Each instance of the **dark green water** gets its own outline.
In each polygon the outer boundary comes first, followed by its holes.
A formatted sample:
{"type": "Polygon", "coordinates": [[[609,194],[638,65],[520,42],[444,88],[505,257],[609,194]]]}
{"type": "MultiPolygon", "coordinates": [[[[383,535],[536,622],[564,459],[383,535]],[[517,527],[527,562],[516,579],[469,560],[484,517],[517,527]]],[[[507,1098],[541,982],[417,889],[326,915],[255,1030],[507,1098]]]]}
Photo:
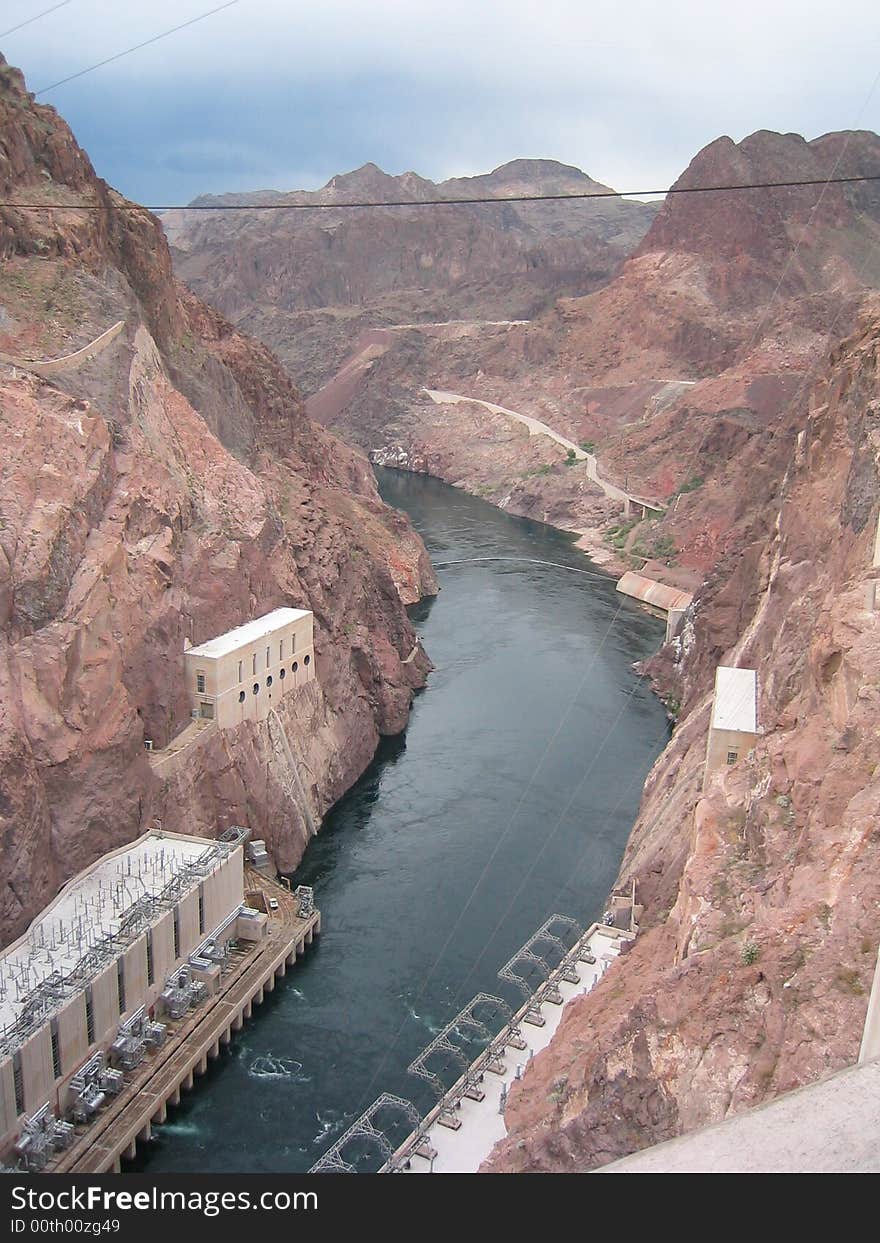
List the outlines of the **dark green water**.
{"type": "MultiPolygon", "coordinates": [[[[439,571],[442,594],[412,611],[435,670],[417,700],[405,735],[384,741],[369,771],[329,814],[293,880],[314,886],[325,929],[316,946],[283,981],[223,1056],[142,1151],[134,1168],[150,1171],[305,1171],[382,1090],[410,1097],[423,1112],[434,1102],[426,1085],[406,1074],[406,1065],[478,990],[512,997],[494,974],[552,911],[588,922],[600,915],[620,862],[645,775],[668,736],[664,712],[630,666],[659,647],[663,626],[617,595],[613,581],[525,563],[487,561],[439,571]]],[[[436,480],[379,470],[384,499],[409,513],[436,563],[487,555],[544,559],[592,571],[567,537],[545,526],[511,517],[436,480]]]]}

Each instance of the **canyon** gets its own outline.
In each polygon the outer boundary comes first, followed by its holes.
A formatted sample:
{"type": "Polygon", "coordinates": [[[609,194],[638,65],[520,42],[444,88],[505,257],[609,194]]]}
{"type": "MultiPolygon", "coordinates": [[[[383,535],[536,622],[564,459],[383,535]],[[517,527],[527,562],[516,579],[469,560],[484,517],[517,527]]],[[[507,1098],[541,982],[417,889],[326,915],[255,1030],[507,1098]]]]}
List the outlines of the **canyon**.
{"type": "MultiPolygon", "coordinates": [[[[441,478],[506,510],[570,531],[612,569],[653,564],[692,581],[697,592],[679,633],[642,667],[674,718],[673,736],[648,776],[618,880],[638,884],[642,932],[589,995],[568,1005],[560,1030],[510,1094],[506,1136],[484,1167],[496,1171],[581,1171],[745,1109],[855,1061],[880,934],[877,619],[872,607],[880,494],[880,194],[874,181],[669,196],[661,207],[602,199],[577,203],[419,207],[426,199],[601,190],[584,172],[547,161],[518,161],[484,177],[433,183],[367,166],[316,191],[277,197],[308,212],[248,213],[254,195],[200,201],[234,210],[154,217],[103,184],[57,112],[34,102],[18,72],[0,62],[0,362],[4,455],[0,487],[0,930],[13,937],[74,871],[154,823],[206,834],[241,820],[264,838],[282,870],[294,868],[317,821],[367,767],[381,736],[399,734],[431,666],[404,607],[438,590],[427,552],[406,517],[381,503],[367,458],[441,478]],[[254,723],[213,735],[165,782],[151,770],[144,740],[164,746],[188,721],[182,677],[184,642],[197,642],[284,602],[314,610],[318,680],[279,709],[308,805],[266,731],[254,723]],[[703,783],[713,672],[720,662],[758,669],[760,736],[749,756],[703,783]],[[619,489],[662,507],[623,522],[619,489]],[[347,215],[338,205],[356,199],[413,204],[347,215]]],[[[762,130],[738,143],[721,137],[697,155],[675,188],[874,175],[880,162],[880,138],[860,130],[811,140],[762,130]]]]}
{"type": "MultiPolygon", "coordinates": [[[[452,228],[453,209],[403,210],[397,233],[390,232],[392,209],[349,213],[313,208],[308,226],[293,212],[247,212],[247,196],[223,196],[215,201],[242,204],[242,211],[179,213],[167,223],[179,271],[206,299],[248,316],[256,334],[280,350],[303,384],[310,415],[383,463],[429,472],[509,510],[577,533],[588,552],[618,571],[630,567],[629,551],[656,556],[700,578],[735,543],[744,512],[741,471],[762,473],[766,443],[801,400],[818,357],[851,329],[864,293],[880,286],[880,199],[874,182],[687,195],[689,187],[861,175],[878,167],[880,140],[867,130],[833,134],[808,142],[796,135],[761,131],[737,143],[722,137],[698,153],[661,207],[618,200],[619,212],[649,209],[624,236],[631,249],[601,274],[585,263],[579,292],[554,267],[555,297],[532,298],[532,274],[521,272],[520,253],[470,251],[470,266],[445,283],[442,304],[437,303],[434,267],[414,272],[415,257],[432,251],[460,257],[460,232],[476,212],[508,214],[515,205],[455,209],[468,219],[452,228]],[[638,525],[620,522],[620,509],[564,449],[485,408],[487,402],[533,417],[598,458],[599,474],[611,485],[665,503],[667,514],[638,525]],[[321,223],[357,238],[359,286],[342,297],[333,284],[339,260],[319,237],[321,223]],[[289,306],[306,273],[317,298],[337,297],[320,337],[322,368],[311,361],[309,311],[289,306]],[[425,390],[448,390],[479,403],[438,407],[425,390]],[[406,288],[406,305],[388,309],[388,281],[406,288]],[[384,255],[383,278],[372,277],[364,256],[384,255]]],[[[614,200],[600,198],[568,204],[521,204],[544,248],[560,242],[558,217],[567,211],[567,241],[593,248],[614,200]]],[[[547,181],[547,161],[520,161],[514,187],[504,170],[455,185],[468,193],[536,193],[601,188],[589,178],[547,181]]],[[[407,198],[410,174],[391,179],[375,170],[337,178],[310,200],[407,198]]],[[[303,202],[298,191],[278,200],[303,202]]]]}
{"type": "Polygon", "coordinates": [[[878,875],[880,788],[876,764],[878,616],[865,607],[864,587],[872,579],[880,483],[878,449],[880,306],[875,300],[809,392],[778,491],[745,541],[722,561],[699,595],[683,635],[659,657],[682,705],[672,740],[647,779],[641,808],[624,859],[620,880],[635,878],[647,911],[637,943],[592,995],[569,1006],[556,1039],[512,1095],[507,1114],[508,1136],[487,1165],[496,1170],[584,1169],[728,1116],[856,1061],[880,934],[878,875]],[[746,760],[702,783],[712,670],[718,661],[758,669],[761,735],[746,760]]]}
{"type": "MultiPolygon", "coordinates": [[[[386,464],[437,476],[513,512],[574,532],[596,559],[617,570],[652,564],[657,573],[689,579],[697,593],[681,630],[643,670],[669,705],[674,735],[649,776],[618,880],[636,883],[645,908],[640,937],[590,995],[570,1005],[551,1047],[536,1057],[506,1107],[507,1136],[483,1168],[494,1171],[581,1171],[748,1108],[856,1060],[880,932],[876,752],[876,615],[864,602],[871,586],[880,488],[877,430],[880,315],[880,197],[873,181],[754,190],[670,195],[619,269],[596,287],[528,308],[514,298],[480,301],[486,267],[469,290],[400,323],[347,309],[349,348],[341,362],[335,345],[325,374],[307,366],[307,408],[314,418],[386,464]],[[761,735],[750,756],[702,786],[713,675],[719,662],[758,669],[761,735]],[[663,512],[624,522],[619,501],[597,485],[596,477],[663,505],[663,512]]],[[[813,139],[761,131],[737,143],[721,137],[697,155],[674,189],[875,174],[880,158],[879,137],[857,130],[813,139]]],[[[224,284],[235,263],[220,239],[233,226],[225,216],[210,223],[213,284],[224,284]]],[[[203,222],[179,221],[194,284],[203,222]]],[[[245,216],[233,228],[253,250],[266,226],[245,216]]],[[[262,312],[283,333],[270,293],[262,312]]]]}
{"type": "Polygon", "coordinates": [[[161,215],[179,277],[237,324],[274,348],[308,394],[334,376],[360,331],[380,327],[403,332],[412,321],[523,320],[552,305],[561,294],[585,294],[607,282],[642,238],[657,210],[655,205],[604,197],[578,204],[513,202],[426,208],[425,202],[542,194],[609,194],[609,189],[575,168],[547,160],[516,160],[482,176],[451,179],[437,184],[412,172],[394,177],[372,164],[335,177],[321,190],[204,196],[194,201],[195,212],[168,211],[161,215]],[[334,210],[334,203],[394,203],[401,206],[363,211],[334,210]],[[253,204],[277,206],[278,212],[253,211],[253,204]]]}
{"type": "Polygon", "coordinates": [[[103,184],[55,109],[35,104],[18,71],[0,64],[0,181],[4,200],[45,209],[0,208],[0,404],[4,452],[0,489],[0,836],[3,854],[0,929],[5,940],[19,933],[68,877],[153,824],[213,836],[218,826],[244,822],[266,840],[280,868],[293,869],[317,820],[368,765],[381,735],[398,733],[429,667],[404,607],[437,587],[422,543],[404,517],[381,503],[366,459],[308,421],[297,389],[270,350],[243,335],[176,281],[159,221],[103,184]],[[306,794],[305,805],[265,726],[250,724],[212,735],[169,780],[159,780],[149,765],[144,740],[164,746],[190,720],[183,676],[184,641],[197,643],[283,602],[314,610],[318,681],[278,705],[306,794]],[[99,351],[75,358],[49,377],[27,363],[73,354],[122,320],[123,326],[99,351]]]}

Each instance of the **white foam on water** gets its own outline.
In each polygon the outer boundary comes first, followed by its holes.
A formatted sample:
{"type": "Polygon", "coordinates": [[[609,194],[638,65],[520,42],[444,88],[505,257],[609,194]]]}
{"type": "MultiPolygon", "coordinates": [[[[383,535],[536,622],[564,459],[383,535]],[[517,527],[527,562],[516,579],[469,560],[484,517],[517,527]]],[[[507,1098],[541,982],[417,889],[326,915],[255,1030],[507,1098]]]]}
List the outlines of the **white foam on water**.
{"type": "Polygon", "coordinates": [[[423,1026],[427,1031],[433,1035],[437,1035],[442,1029],[442,1025],[438,1025],[430,1019],[422,1016],[417,1013],[411,1005],[407,1005],[407,1011],[410,1017],[416,1022],[423,1026]]]}
{"type": "Polygon", "coordinates": [[[270,1053],[255,1058],[247,1071],[249,1076],[261,1079],[288,1080],[300,1083],[310,1082],[310,1078],[301,1074],[303,1068],[302,1063],[290,1058],[276,1056],[270,1053]]]}
{"type": "Polygon", "coordinates": [[[157,1128],[162,1135],[166,1134],[178,1136],[195,1137],[200,1137],[203,1133],[203,1128],[194,1122],[188,1121],[170,1121],[162,1124],[157,1128]]]}
{"type": "Polygon", "coordinates": [[[341,1112],[334,1110],[330,1110],[323,1113],[319,1110],[315,1115],[321,1129],[313,1138],[313,1144],[320,1144],[329,1136],[343,1131],[350,1120],[353,1120],[356,1115],[350,1112],[341,1112]]]}

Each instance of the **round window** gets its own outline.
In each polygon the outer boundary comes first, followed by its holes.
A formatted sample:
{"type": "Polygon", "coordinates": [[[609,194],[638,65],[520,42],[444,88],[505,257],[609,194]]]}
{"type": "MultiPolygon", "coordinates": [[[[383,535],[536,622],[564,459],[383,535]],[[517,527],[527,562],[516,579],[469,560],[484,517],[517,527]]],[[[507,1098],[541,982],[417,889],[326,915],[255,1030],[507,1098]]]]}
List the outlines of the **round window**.
{"type": "Polygon", "coordinates": [[[310,659],[311,659],[309,655],[304,656],[304,665],[307,666],[310,664],[310,659]]]}
{"type": "Polygon", "coordinates": [[[253,693],[254,695],[258,694],[260,688],[259,683],[254,683],[253,686],[253,693]]]}
{"type": "Polygon", "coordinates": [[[295,673],[298,671],[298,662],[294,661],[292,667],[292,672],[295,673]]]}
{"type": "Polygon", "coordinates": [[[239,694],[238,698],[240,703],[244,702],[245,700],[245,692],[242,690],[239,694]]]}
{"type": "Polygon", "coordinates": [[[281,679],[284,679],[286,675],[286,669],[282,667],[279,675],[281,679]]]}
{"type": "Polygon", "coordinates": [[[269,675],[266,680],[267,687],[271,687],[273,683],[273,679],[272,675],[269,675]]]}

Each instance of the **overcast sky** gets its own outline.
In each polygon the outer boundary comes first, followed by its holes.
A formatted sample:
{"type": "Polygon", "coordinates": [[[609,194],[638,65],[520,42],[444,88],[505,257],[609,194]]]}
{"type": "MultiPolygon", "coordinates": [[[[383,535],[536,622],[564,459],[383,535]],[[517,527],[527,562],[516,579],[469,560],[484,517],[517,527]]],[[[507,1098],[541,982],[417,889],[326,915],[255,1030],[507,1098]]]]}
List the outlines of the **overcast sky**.
{"type": "MultiPolygon", "coordinates": [[[[483,172],[516,157],[546,157],[577,165],[598,179],[623,191],[670,184],[702,146],[723,133],[739,139],[759,128],[795,131],[811,138],[834,129],[880,127],[880,36],[878,0],[727,0],[723,3],[639,0],[367,0],[239,0],[237,5],[40,97],[64,115],[101,175],[133,199],[156,205],[186,202],[203,191],[315,188],[334,175],[371,160],[393,174],[412,169],[433,179],[483,172]]],[[[0,49],[35,90],[214,7],[222,0],[72,0],[0,42],[0,49]]],[[[0,31],[41,13],[59,0],[2,0],[0,31]]]]}

